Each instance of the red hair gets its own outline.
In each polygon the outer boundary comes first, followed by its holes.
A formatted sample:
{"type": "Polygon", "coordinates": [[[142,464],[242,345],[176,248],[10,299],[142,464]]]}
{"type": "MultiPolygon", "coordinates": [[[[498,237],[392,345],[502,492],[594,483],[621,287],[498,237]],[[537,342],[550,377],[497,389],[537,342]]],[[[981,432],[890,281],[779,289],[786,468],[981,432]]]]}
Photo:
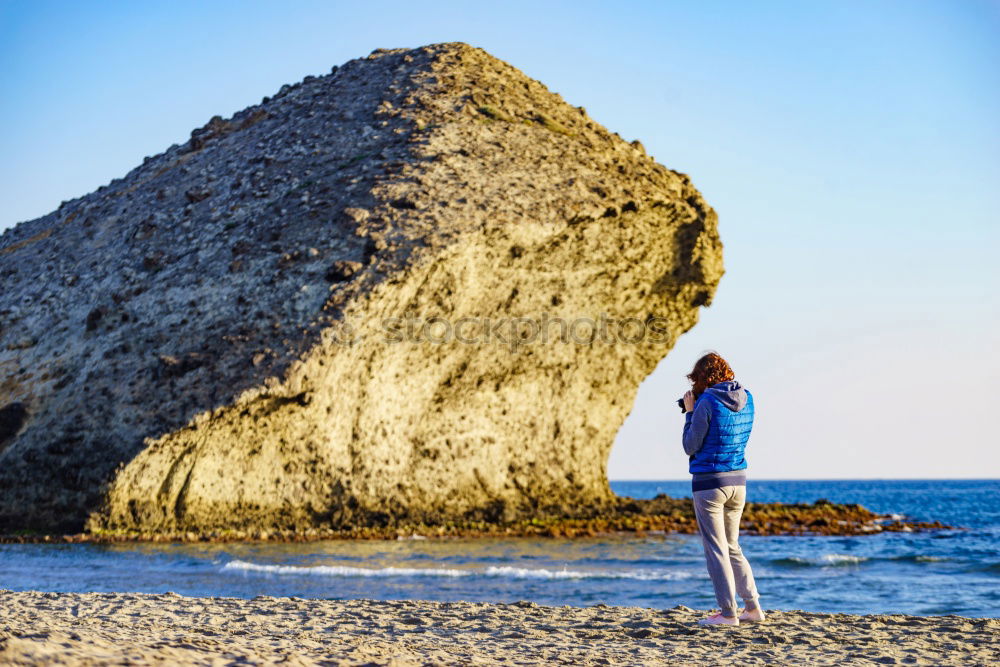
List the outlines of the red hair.
{"type": "Polygon", "coordinates": [[[714,352],[709,352],[696,361],[694,368],[686,377],[693,383],[693,392],[696,397],[700,396],[706,388],[716,383],[735,379],[734,374],[730,366],[721,356],[714,352]]]}

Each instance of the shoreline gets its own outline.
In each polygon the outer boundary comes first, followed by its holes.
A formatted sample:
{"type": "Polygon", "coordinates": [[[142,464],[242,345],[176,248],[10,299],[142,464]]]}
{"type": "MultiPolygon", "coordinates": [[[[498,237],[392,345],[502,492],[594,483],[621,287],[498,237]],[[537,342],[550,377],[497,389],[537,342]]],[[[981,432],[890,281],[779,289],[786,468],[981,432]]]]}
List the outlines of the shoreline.
{"type": "Polygon", "coordinates": [[[1000,661],[1000,619],[935,616],[829,614],[797,611],[769,611],[766,622],[735,627],[702,627],[695,622],[707,613],[681,606],[666,610],[635,607],[549,607],[529,602],[495,603],[353,600],[343,601],[261,596],[251,599],[186,597],[175,594],[92,593],[73,594],[0,591],[0,663],[16,665],[59,664],[266,664],[315,665],[536,664],[613,665],[800,664],[883,664],[988,665],[1000,661]]]}
{"type": "MultiPolygon", "coordinates": [[[[182,529],[161,532],[111,531],[58,534],[25,531],[0,535],[0,544],[41,543],[209,542],[216,543],[257,541],[280,542],[309,542],[327,540],[357,540],[533,537],[538,538],[574,538],[629,535],[640,537],[650,534],[696,534],[698,530],[690,499],[669,497],[662,494],[652,499],[621,498],[611,510],[597,510],[588,516],[546,516],[509,522],[494,522],[478,520],[460,520],[438,524],[400,522],[387,525],[365,525],[342,528],[320,526],[301,528],[266,527],[210,530],[182,529]]],[[[912,521],[895,514],[877,514],[857,504],[837,504],[821,499],[811,504],[747,503],[740,530],[745,535],[851,536],[879,534],[885,532],[923,532],[957,529],[937,521],[930,522],[912,521]]]]}

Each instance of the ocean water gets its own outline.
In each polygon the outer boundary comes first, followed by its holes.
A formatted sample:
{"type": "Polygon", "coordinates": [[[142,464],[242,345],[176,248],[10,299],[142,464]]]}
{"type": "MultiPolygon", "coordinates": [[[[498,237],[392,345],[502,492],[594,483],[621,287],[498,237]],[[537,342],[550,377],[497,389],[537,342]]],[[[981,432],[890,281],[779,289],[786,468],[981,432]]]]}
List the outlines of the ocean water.
{"type": "MultiPolygon", "coordinates": [[[[715,607],[699,538],[688,535],[653,535],[641,538],[432,540],[416,538],[367,542],[333,541],[302,544],[258,543],[232,544],[139,544],[117,545],[61,544],[0,545],[0,589],[70,592],[175,592],[186,595],[252,597],[258,595],[343,599],[413,599],[509,602],[523,599],[553,605],[633,605],[662,608],[683,604],[697,608],[715,607]]],[[[962,530],[844,537],[744,537],[740,540],[753,567],[765,608],[834,612],[1000,617],[1000,480],[925,481],[749,481],[749,501],[811,502],[821,497],[836,502],[858,502],[873,510],[961,526],[962,530]]],[[[612,482],[617,494],[649,498],[659,493],[690,497],[689,481],[612,482]]]]}

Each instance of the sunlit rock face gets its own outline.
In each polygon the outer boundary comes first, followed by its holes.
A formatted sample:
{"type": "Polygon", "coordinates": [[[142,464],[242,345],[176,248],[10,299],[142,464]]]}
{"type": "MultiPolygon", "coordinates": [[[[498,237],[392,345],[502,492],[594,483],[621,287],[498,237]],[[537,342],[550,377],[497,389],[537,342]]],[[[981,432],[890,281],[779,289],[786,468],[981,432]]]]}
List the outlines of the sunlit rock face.
{"type": "Polygon", "coordinates": [[[637,141],[629,143],[506,62],[462,42],[408,49],[382,49],[291,86],[226,120],[219,117],[111,184],[2,234],[0,250],[0,530],[139,530],[295,529],[467,519],[506,520],[542,513],[576,514],[610,502],[605,466],[615,434],[630,410],[638,386],[710,302],[723,271],[715,215],[686,177],[655,162],[637,141]]]}

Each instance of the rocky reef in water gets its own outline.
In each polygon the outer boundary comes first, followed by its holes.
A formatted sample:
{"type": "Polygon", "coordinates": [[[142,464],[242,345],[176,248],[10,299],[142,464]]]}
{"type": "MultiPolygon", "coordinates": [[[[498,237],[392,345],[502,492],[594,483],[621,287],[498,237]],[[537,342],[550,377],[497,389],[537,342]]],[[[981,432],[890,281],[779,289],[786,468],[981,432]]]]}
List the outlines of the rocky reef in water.
{"type": "MultiPolygon", "coordinates": [[[[277,541],[297,542],[339,539],[479,538],[516,537],[549,538],[579,538],[615,535],[643,537],[652,534],[696,534],[698,529],[691,501],[661,495],[651,499],[619,498],[615,504],[586,516],[538,516],[507,522],[493,522],[463,519],[431,525],[402,522],[379,525],[359,525],[348,528],[319,527],[306,530],[247,530],[237,529],[157,533],[128,531],[102,531],[69,535],[53,535],[31,532],[0,535],[0,543],[75,542],[194,542],[277,541]]],[[[750,535],[823,535],[827,536],[872,535],[888,532],[928,532],[955,528],[942,523],[917,521],[897,515],[878,514],[856,504],[837,504],[821,499],[811,504],[747,503],[740,531],[750,535]]]]}
{"type": "Polygon", "coordinates": [[[724,269],[716,215],[684,174],[671,170],[509,64],[462,42],[407,49],[381,49],[283,89],[226,119],[218,117],[118,180],[0,235],[0,531],[87,532],[111,535],[321,535],[395,526],[516,525],[543,516],[594,518],[619,511],[605,474],[610,447],[640,384],[710,302],[724,269]]]}

